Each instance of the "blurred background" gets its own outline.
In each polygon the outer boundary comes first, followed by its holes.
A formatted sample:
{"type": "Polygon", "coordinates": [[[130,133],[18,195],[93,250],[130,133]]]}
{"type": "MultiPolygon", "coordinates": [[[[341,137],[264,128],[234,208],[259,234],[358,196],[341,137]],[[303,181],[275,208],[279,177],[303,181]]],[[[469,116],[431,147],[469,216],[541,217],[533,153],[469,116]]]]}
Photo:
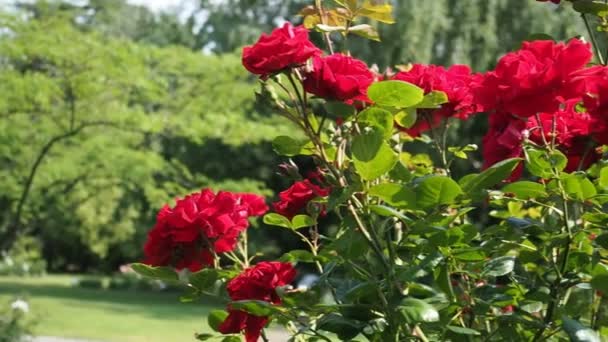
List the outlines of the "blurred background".
{"type": "MultiPolygon", "coordinates": [[[[126,0],[20,1],[0,0],[0,253],[0,308],[22,297],[29,304],[27,321],[35,334],[86,338],[103,341],[179,341],[192,339],[194,331],[206,330],[204,315],[214,303],[180,304],[165,285],[148,283],[136,277],[123,265],[140,260],[147,231],[153,226],[157,209],[174,198],[205,187],[263,194],[271,200],[290,183],[278,174],[277,164],[286,161],[274,155],[270,142],[275,135],[293,135],[291,125],[254,100],[258,82],[240,64],[240,49],[287,20],[297,24],[302,19],[296,14],[312,0],[126,0]]],[[[382,44],[355,38],[349,44],[354,55],[381,68],[412,62],[447,64],[465,63],[477,71],[489,70],[502,53],[518,47],[522,40],[543,32],[561,40],[584,32],[584,27],[568,9],[530,0],[394,0],[396,24],[379,26],[382,44]]],[[[259,229],[259,222],[250,233],[254,250],[272,257],[299,245],[296,239],[273,228],[259,229]]],[[[462,145],[479,140],[484,133],[484,118],[457,127],[451,134],[462,145]]],[[[19,318],[10,304],[4,316],[19,318]]],[[[320,37],[312,32],[312,39],[320,43],[320,37]]]]}

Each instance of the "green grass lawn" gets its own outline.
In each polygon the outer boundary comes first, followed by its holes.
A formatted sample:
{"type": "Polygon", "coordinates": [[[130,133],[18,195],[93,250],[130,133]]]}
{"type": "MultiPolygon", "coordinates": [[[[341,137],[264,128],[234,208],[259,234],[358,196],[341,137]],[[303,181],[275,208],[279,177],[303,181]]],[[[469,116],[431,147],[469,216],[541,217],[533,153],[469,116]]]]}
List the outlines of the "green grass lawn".
{"type": "Polygon", "coordinates": [[[206,320],[207,313],[219,304],[199,302],[189,303],[179,303],[179,293],[140,292],[121,290],[86,289],[71,286],[75,276],[53,275],[36,278],[0,277],[0,303],[5,303],[20,295],[25,295],[30,303],[31,313],[38,319],[34,331],[36,335],[89,338],[109,342],[152,342],[193,341],[194,332],[210,332],[206,320]]]}

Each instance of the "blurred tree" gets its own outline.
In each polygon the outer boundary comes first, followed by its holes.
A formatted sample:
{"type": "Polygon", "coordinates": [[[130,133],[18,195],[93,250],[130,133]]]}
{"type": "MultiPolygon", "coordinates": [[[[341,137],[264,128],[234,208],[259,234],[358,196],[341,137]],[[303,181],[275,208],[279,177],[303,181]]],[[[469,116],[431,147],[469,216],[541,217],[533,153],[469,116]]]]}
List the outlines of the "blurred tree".
{"type": "Polygon", "coordinates": [[[160,48],[143,45],[95,32],[82,32],[63,16],[22,19],[2,15],[0,26],[4,33],[0,38],[0,153],[2,186],[0,190],[0,242],[6,250],[19,235],[41,236],[45,255],[54,269],[63,268],[74,262],[81,268],[97,264],[112,251],[111,264],[134,260],[140,255],[141,239],[153,223],[155,210],[173,197],[205,186],[271,194],[264,182],[273,177],[270,148],[266,139],[278,131],[287,134],[288,126],[265,113],[255,112],[252,95],[254,83],[243,71],[237,56],[203,56],[181,47],[160,48]],[[230,165],[230,161],[232,157],[235,166],[224,170],[220,165],[230,165]]]}

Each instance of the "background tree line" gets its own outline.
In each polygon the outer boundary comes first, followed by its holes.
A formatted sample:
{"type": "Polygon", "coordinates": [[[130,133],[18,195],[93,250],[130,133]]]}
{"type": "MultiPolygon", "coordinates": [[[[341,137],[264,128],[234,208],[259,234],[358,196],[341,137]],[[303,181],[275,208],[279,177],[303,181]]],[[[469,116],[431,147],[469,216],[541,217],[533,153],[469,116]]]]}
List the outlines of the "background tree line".
{"type": "MultiPolygon", "coordinates": [[[[89,0],[85,4],[66,1],[36,1],[3,8],[0,15],[0,232],[0,250],[18,249],[27,240],[40,247],[51,270],[114,270],[119,264],[139,259],[144,236],[154,222],[158,207],[175,197],[206,186],[237,191],[256,191],[271,197],[287,185],[272,166],[281,162],[273,153],[268,139],[278,134],[291,134],[288,123],[272,115],[251,96],[258,83],[240,65],[239,48],[254,41],[263,32],[268,32],[283,20],[302,21],[295,13],[310,2],[299,0],[280,1],[252,0],[201,1],[193,13],[153,13],[145,7],[128,4],[125,0],[89,0]]],[[[369,62],[383,67],[410,62],[445,64],[465,63],[480,71],[489,68],[498,56],[535,32],[552,32],[555,39],[564,39],[583,31],[574,23],[569,22],[562,9],[538,5],[535,1],[467,0],[395,0],[396,24],[379,27],[383,43],[356,40],[349,42],[349,47],[369,62]]],[[[298,243],[280,235],[271,237],[253,234],[259,246],[279,251],[282,246],[298,243]]],[[[453,133],[461,137],[482,136],[485,123],[481,119],[453,133]]]]}

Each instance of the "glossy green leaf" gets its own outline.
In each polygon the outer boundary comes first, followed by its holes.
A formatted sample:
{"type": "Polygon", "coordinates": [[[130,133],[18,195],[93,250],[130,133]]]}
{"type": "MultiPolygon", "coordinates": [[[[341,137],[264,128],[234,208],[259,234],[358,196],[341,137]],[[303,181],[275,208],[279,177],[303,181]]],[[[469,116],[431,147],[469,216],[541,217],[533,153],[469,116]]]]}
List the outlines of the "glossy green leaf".
{"type": "Polygon", "coordinates": [[[536,182],[526,181],[519,181],[507,185],[501,190],[505,193],[510,193],[514,194],[516,198],[528,200],[529,199],[538,198],[542,198],[548,196],[544,185],[536,182]]]}
{"type": "Polygon", "coordinates": [[[482,273],[485,276],[490,276],[495,277],[502,276],[508,274],[512,272],[515,266],[515,257],[509,256],[501,256],[503,257],[498,257],[487,262],[484,266],[482,273]]]}
{"type": "Polygon", "coordinates": [[[356,113],[356,108],[343,102],[335,101],[327,101],[324,105],[326,111],[330,117],[335,118],[348,118],[356,113]]]}
{"type": "Polygon", "coordinates": [[[416,199],[418,206],[424,209],[441,205],[451,204],[462,192],[461,188],[455,181],[450,178],[442,176],[431,176],[424,179],[415,189],[416,199]]]}
{"type": "Polygon", "coordinates": [[[550,152],[530,148],[526,150],[526,168],[534,175],[543,178],[550,178],[554,175],[554,171],[561,172],[566,166],[568,161],[564,154],[556,150],[550,152]]]}
{"type": "Polygon", "coordinates": [[[272,142],[273,149],[277,154],[285,156],[308,155],[312,154],[312,149],[305,147],[310,144],[305,141],[299,141],[290,137],[286,136],[277,136],[272,142]]]}
{"type": "Polygon", "coordinates": [[[383,133],[376,128],[355,137],[352,144],[352,155],[354,164],[356,169],[362,178],[366,180],[373,180],[383,175],[392,169],[399,159],[397,155],[384,140],[383,133]]]}
{"type": "Polygon", "coordinates": [[[395,217],[407,224],[413,224],[413,219],[409,218],[402,213],[395,209],[384,205],[370,205],[369,207],[371,211],[381,216],[388,217],[395,217]]]}
{"type": "Polygon", "coordinates": [[[359,334],[359,333],[363,327],[361,323],[351,320],[347,319],[340,315],[334,313],[330,313],[322,317],[318,320],[317,324],[317,328],[320,330],[331,332],[336,334],[341,340],[345,341],[350,340],[359,334]]]}
{"type": "Polygon", "coordinates": [[[368,190],[368,194],[372,196],[378,197],[392,206],[399,208],[404,208],[414,209],[416,206],[416,193],[404,185],[396,183],[383,183],[372,187],[368,190]]]}
{"type": "Polygon", "coordinates": [[[430,304],[422,300],[414,298],[404,298],[400,303],[397,308],[397,309],[408,323],[433,322],[439,321],[439,314],[437,310],[430,304]]]}
{"type": "Polygon", "coordinates": [[[606,17],[608,14],[608,4],[602,1],[596,0],[578,0],[573,2],[573,7],[577,12],[585,14],[592,14],[601,17],[606,17]]]}
{"type": "Polygon", "coordinates": [[[179,277],[175,270],[169,267],[155,267],[140,263],[134,263],[130,266],[135,272],[143,276],[155,279],[169,281],[177,281],[179,277]]]}
{"type": "Polygon", "coordinates": [[[264,216],[263,221],[265,224],[269,225],[282,227],[286,228],[293,229],[291,221],[287,218],[279,214],[275,213],[269,213],[264,216]]]}
{"type": "Polygon", "coordinates": [[[375,104],[382,106],[398,108],[405,108],[414,106],[423,100],[424,94],[422,89],[412,84],[406,82],[395,80],[375,82],[368,89],[368,96],[375,104]]]}
{"type": "Polygon", "coordinates": [[[461,180],[461,184],[464,191],[468,193],[474,193],[493,186],[508,178],[515,169],[521,160],[521,158],[510,158],[512,159],[507,159],[493,165],[482,172],[474,176],[466,176],[466,179],[461,180]]]}
{"type": "Polygon", "coordinates": [[[562,319],[563,325],[562,323],[563,328],[566,332],[570,338],[570,341],[575,342],[601,342],[599,337],[596,332],[589,328],[584,326],[579,322],[570,318],[564,316],[562,319]]]}
{"type": "Polygon", "coordinates": [[[213,310],[208,314],[207,319],[208,325],[215,331],[219,331],[219,327],[224,321],[227,317],[229,313],[224,310],[213,310]]]}
{"type": "Polygon", "coordinates": [[[565,191],[568,195],[574,199],[581,200],[585,200],[590,198],[596,195],[597,191],[595,187],[592,182],[588,179],[584,173],[576,173],[572,174],[569,174],[562,177],[562,183],[565,191]]]}
{"type": "Polygon", "coordinates": [[[604,167],[600,170],[599,175],[599,177],[598,182],[599,186],[605,190],[608,190],[608,167],[604,167]]]}
{"type": "Polygon", "coordinates": [[[195,336],[196,339],[200,341],[207,341],[215,337],[214,335],[207,333],[196,333],[195,336]]]}
{"type": "Polygon", "coordinates": [[[380,108],[374,107],[370,107],[361,112],[358,117],[358,121],[365,124],[365,125],[375,127],[379,129],[383,132],[385,137],[390,137],[393,132],[393,126],[394,122],[393,115],[388,111],[380,108]]]}

